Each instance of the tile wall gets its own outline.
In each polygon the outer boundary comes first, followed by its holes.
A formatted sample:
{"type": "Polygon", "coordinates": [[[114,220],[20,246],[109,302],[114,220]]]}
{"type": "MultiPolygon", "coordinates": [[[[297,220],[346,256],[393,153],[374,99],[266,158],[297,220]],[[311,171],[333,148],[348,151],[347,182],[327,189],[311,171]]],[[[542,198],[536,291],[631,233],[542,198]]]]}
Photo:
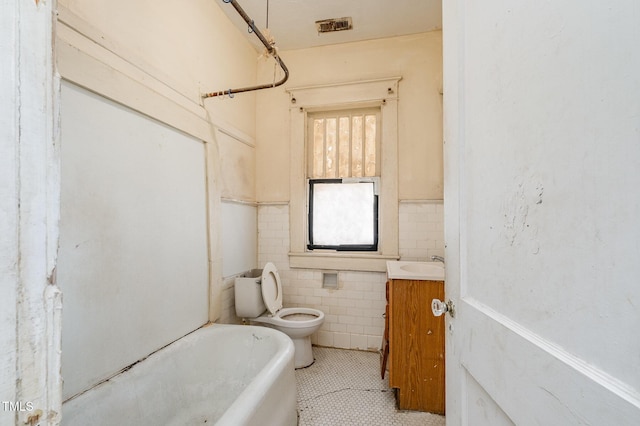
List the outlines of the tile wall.
{"type": "MultiPolygon", "coordinates": [[[[380,348],[382,335],[384,330],[385,290],[386,274],[379,273],[342,271],[338,273],[338,289],[322,289],[323,272],[318,270],[290,269],[288,260],[289,244],[289,209],[287,204],[261,204],[258,208],[258,264],[260,268],[269,261],[277,266],[282,280],[285,306],[301,306],[319,309],[325,313],[325,324],[312,338],[312,342],[317,345],[347,349],[376,350],[380,348]]],[[[444,255],[443,220],[443,202],[410,201],[400,203],[399,243],[401,260],[428,261],[431,255],[444,255]]],[[[240,322],[234,315],[233,277],[227,277],[223,292],[223,313],[219,322],[229,323],[240,322]]]]}
{"type": "Polygon", "coordinates": [[[434,255],[444,256],[444,209],[442,201],[401,201],[399,211],[399,249],[401,260],[414,261],[428,261],[434,255]]]}

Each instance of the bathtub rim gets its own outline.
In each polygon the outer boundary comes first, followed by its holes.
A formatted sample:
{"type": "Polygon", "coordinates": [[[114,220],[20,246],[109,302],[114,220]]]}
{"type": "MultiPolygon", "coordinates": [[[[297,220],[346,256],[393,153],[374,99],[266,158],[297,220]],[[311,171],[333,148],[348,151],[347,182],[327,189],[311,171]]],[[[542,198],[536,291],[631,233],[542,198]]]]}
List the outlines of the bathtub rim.
{"type": "MultiPolygon", "coordinates": [[[[243,405],[243,400],[250,397],[254,400],[262,402],[267,399],[270,395],[261,391],[266,388],[271,390],[276,381],[281,377],[281,373],[287,369],[291,370],[290,375],[294,389],[293,396],[293,411],[297,419],[297,410],[296,406],[297,398],[297,391],[294,372],[294,344],[290,337],[278,330],[267,327],[252,325],[212,324],[216,326],[233,327],[237,326],[254,330],[275,336],[283,346],[283,355],[260,371],[227,409],[223,415],[217,420],[216,425],[222,426],[227,424],[232,425],[248,423],[252,413],[246,410],[243,405]]],[[[278,407],[277,411],[286,410],[287,407],[278,407]]]]}
{"type": "MultiPolygon", "coordinates": [[[[267,363],[255,374],[247,385],[226,408],[224,412],[213,423],[219,426],[228,425],[254,425],[263,424],[256,422],[256,412],[261,411],[263,416],[276,415],[286,409],[288,419],[297,419],[297,393],[294,370],[294,344],[286,334],[272,328],[250,325],[207,323],[168,344],[121,370],[117,373],[86,390],[65,400],[63,406],[69,404],[68,409],[74,404],[76,399],[92,391],[98,391],[103,386],[122,384],[126,377],[125,372],[135,374],[136,367],[152,358],[165,354],[173,349],[181,350],[175,346],[197,344],[197,339],[208,338],[207,334],[216,332],[229,333],[236,329],[249,336],[267,336],[275,339],[275,351],[267,363]],[[270,395],[272,400],[283,400],[284,404],[268,402],[270,395]],[[256,410],[247,410],[247,401],[251,401],[250,407],[256,407],[256,410]],[[282,392],[271,392],[274,386],[279,387],[282,392]]],[[[62,415],[64,424],[64,409],[62,415]]]]}

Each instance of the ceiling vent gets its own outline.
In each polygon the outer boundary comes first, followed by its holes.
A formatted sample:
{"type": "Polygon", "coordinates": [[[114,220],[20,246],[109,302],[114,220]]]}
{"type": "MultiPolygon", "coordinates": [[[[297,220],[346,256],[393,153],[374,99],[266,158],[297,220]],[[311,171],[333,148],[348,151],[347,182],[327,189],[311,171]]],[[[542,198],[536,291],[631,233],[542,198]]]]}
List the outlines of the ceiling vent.
{"type": "Polygon", "coordinates": [[[350,30],[353,28],[352,23],[352,17],[344,17],[340,18],[321,20],[315,22],[317,29],[318,33],[323,33],[350,30]]]}

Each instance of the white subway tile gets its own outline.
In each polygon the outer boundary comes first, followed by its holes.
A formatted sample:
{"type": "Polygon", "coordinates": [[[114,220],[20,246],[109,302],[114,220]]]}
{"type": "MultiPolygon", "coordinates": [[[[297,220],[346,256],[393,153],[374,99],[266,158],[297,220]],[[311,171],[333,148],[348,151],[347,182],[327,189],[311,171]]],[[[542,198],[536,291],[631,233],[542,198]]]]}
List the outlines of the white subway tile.
{"type": "Polygon", "coordinates": [[[351,333],[353,337],[354,334],[363,334],[364,332],[364,327],[361,325],[350,324],[348,325],[347,326],[347,332],[351,333]]]}
{"type": "Polygon", "coordinates": [[[353,316],[347,315],[340,315],[338,319],[338,322],[342,324],[354,324],[356,320],[357,319],[353,316]]]}
{"type": "Polygon", "coordinates": [[[328,325],[327,329],[334,332],[338,332],[345,333],[347,329],[347,325],[345,324],[333,323],[328,325]]]}
{"type": "MultiPolygon", "coordinates": [[[[386,275],[381,273],[342,271],[338,275],[339,290],[322,289],[322,271],[310,270],[289,270],[289,209],[287,205],[260,205],[258,209],[258,264],[263,265],[269,261],[274,262],[279,269],[284,291],[285,306],[312,306],[323,311],[326,315],[322,329],[311,338],[314,343],[324,346],[371,350],[379,350],[384,328],[385,288],[386,275]]],[[[399,205],[399,253],[403,260],[428,260],[432,254],[442,255],[444,251],[443,212],[442,203],[424,202],[406,202],[399,205]]],[[[223,302],[226,306],[234,303],[230,294],[225,294],[223,302]]],[[[231,307],[222,310],[232,311],[231,307]]],[[[235,316],[230,313],[227,317],[235,316]]]]}
{"type": "Polygon", "coordinates": [[[323,311],[325,314],[325,323],[334,323],[338,321],[338,316],[333,314],[328,314],[328,313],[323,311]]]}
{"type": "Polygon", "coordinates": [[[316,306],[320,306],[322,298],[321,297],[311,296],[306,296],[305,299],[305,303],[308,305],[316,306]]]}
{"type": "Polygon", "coordinates": [[[367,349],[367,336],[359,333],[360,334],[351,334],[350,343],[350,348],[352,349],[365,350],[367,349]]]}
{"type": "Polygon", "coordinates": [[[321,346],[334,347],[334,334],[333,332],[325,331],[318,331],[317,334],[317,344],[321,346]]]}
{"type": "Polygon", "coordinates": [[[364,329],[364,333],[369,335],[373,335],[382,336],[384,331],[384,326],[377,327],[375,326],[365,326],[364,329]]]}
{"type": "Polygon", "coordinates": [[[350,334],[346,333],[340,333],[336,332],[335,334],[334,332],[334,346],[338,348],[349,349],[350,349],[350,334]]]}
{"type": "Polygon", "coordinates": [[[379,336],[375,336],[367,335],[367,349],[370,350],[378,350],[382,349],[382,338],[379,336]]]}

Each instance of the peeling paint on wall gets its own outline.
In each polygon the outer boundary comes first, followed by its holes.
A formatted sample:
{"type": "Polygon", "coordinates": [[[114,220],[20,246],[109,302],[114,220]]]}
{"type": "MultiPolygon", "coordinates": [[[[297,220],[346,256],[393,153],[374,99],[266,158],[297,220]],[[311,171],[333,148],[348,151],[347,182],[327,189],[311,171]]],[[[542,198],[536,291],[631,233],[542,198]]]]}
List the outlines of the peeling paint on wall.
{"type": "Polygon", "coordinates": [[[520,176],[516,184],[515,188],[504,202],[502,208],[504,220],[503,226],[504,236],[510,247],[528,245],[532,254],[538,254],[540,250],[540,245],[538,239],[538,226],[535,220],[535,211],[541,206],[543,201],[544,187],[540,181],[534,177],[526,177],[520,176]],[[533,184],[530,182],[538,182],[533,184]]]}

